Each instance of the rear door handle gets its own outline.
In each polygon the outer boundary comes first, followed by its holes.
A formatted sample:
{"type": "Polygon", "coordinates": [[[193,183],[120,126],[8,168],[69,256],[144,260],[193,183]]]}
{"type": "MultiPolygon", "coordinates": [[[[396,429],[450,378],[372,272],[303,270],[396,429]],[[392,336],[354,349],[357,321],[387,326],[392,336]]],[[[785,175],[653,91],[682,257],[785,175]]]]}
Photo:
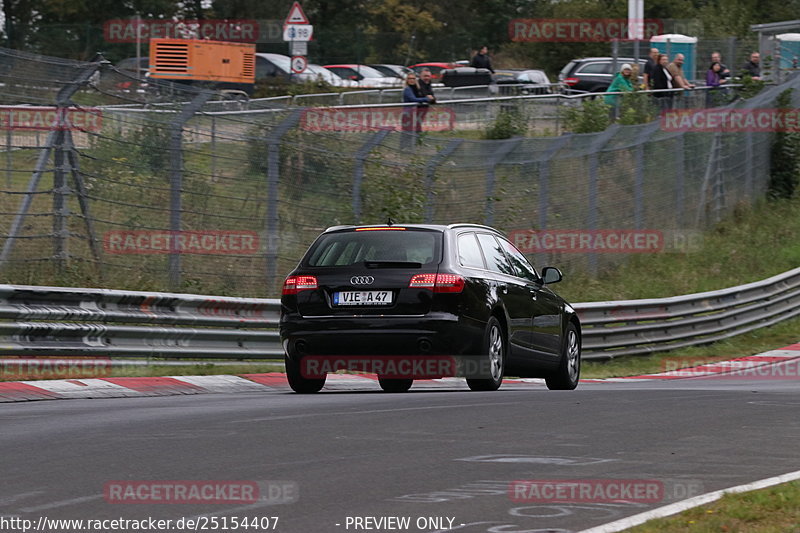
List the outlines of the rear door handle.
{"type": "Polygon", "coordinates": [[[498,284],[498,289],[500,289],[505,295],[508,291],[508,287],[506,283],[501,283],[503,282],[499,283],[498,284]]]}
{"type": "Polygon", "coordinates": [[[529,289],[531,296],[531,297],[533,300],[537,300],[538,297],[537,290],[532,288],[530,289],[529,289]]]}

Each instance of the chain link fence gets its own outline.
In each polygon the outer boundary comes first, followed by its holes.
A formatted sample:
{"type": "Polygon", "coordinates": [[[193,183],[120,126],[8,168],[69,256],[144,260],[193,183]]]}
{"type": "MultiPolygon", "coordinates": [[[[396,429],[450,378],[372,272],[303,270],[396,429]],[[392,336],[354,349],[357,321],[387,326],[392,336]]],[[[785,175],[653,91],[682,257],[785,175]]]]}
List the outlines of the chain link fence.
{"type": "MultiPolygon", "coordinates": [[[[4,282],[179,291],[248,296],[277,296],[283,279],[321,230],[336,224],[399,222],[483,222],[508,232],[539,267],[548,264],[595,274],[619,265],[629,254],[530,245],[534,231],[581,232],[594,236],[610,232],[659,233],[662,246],[635,251],[687,253],[677,241],[710,226],[738,205],[762,196],[768,184],[772,132],[667,132],[660,123],[620,126],[595,134],[562,134],[558,108],[579,102],[537,96],[476,101],[455,101],[430,108],[422,118],[419,110],[394,106],[327,108],[288,105],[286,99],[255,100],[246,104],[209,91],[136,78],[101,61],[73,62],[0,49],[0,107],[5,138],[2,157],[5,182],[0,193],[0,268],[4,282]],[[539,136],[483,141],[479,133],[508,110],[516,110],[539,136]],[[422,120],[422,131],[416,131],[415,120],[422,120]]],[[[769,107],[781,91],[798,86],[796,81],[762,91],[757,97],[738,105],[769,107]]],[[[687,93],[686,107],[701,106],[701,98],[687,93]]]]}

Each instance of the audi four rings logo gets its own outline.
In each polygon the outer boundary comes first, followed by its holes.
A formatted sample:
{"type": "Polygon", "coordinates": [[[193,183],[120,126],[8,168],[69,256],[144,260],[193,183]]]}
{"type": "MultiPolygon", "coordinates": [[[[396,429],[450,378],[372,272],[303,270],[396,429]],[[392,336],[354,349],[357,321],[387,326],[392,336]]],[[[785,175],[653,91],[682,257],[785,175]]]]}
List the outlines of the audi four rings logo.
{"type": "Polygon", "coordinates": [[[366,285],[374,283],[374,277],[370,276],[354,276],[350,278],[351,284],[356,285],[366,285]]]}

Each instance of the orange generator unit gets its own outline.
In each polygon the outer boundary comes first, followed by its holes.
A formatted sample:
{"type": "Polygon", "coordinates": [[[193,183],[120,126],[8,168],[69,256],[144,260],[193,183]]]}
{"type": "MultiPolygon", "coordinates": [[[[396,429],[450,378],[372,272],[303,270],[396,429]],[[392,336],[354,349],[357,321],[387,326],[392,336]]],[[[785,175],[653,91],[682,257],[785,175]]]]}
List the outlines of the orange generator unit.
{"type": "Polygon", "coordinates": [[[191,39],[154,38],[150,40],[149,73],[151,78],[202,86],[223,90],[241,90],[252,95],[255,79],[255,45],[251,44],[191,39]]]}

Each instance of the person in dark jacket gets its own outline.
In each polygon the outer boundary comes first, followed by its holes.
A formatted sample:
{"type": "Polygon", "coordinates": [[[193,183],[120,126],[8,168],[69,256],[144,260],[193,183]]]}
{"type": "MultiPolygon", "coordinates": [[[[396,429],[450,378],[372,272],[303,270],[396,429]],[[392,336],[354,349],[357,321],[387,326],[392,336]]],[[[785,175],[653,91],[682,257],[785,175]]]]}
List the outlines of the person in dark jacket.
{"type": "Polygon", "coordinates": [[[403,103],[408,104],[414,103],[418,105],[404,105],[402,117],[402,130],[405,132],[422,132],[422,122],[419,113],[421,106],[427,106],[433,99],[433,95],[423,95],[417,81],[416,73],[412,72],[406,76],[406,84],[402,93],[403,103]]]}
{"type": "Polygon", "coordinates": [[[488,55],[488,50],[487,46],[482,46],[479,52],[473,56],[470,62],[470,66],[476,68],[484,68],[489,70],[492,74],[496,73],[492,67],[490,58],[488,55]]]}
{"type": "MultiPolygon", "coordinates": [[[[657,61],[657,66],[654,68],[652,76],[652,90],[658,90],[674,89],[673,78],[668,69],[669,60],[667,54],[659,54],[657,61]]],[[[672,109],[674,93],[664,91],[653,93],[653,96],[658,99],[659,107],[663,110],[672,109]]]]}
{"type": "Polygon", "coordinates": [[[750,56],[750,60],[742,66],[741,70],[743,75],[749,75],[755,80],[760,80],[760,56],[759,52],[752,52],[750,56]]]}

